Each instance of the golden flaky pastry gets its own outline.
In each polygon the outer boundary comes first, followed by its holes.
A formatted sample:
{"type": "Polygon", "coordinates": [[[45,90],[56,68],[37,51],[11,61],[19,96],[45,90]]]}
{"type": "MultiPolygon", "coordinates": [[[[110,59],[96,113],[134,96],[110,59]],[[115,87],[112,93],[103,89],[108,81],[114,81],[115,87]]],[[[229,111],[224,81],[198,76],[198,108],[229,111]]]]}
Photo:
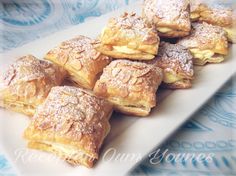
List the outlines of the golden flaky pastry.
{"type": "Polygon", "coordinates": [[[99,42],[84,36],[80,35],[72,39],[62,42],[60,45],[49,51],[45,57],[45,59],[49,60],[61,66],[67,70],[70,76],[70,79],[75,82],[81,87],[89,89],[93,89],[95,83],[98,77],[102,70],[106,65],[110,63],[111,59],[107,56],[102,55],[102,54],[94,49],[94,46],[99,42]]]}
{"type": "Polygon", "coordinates": [[[206,22],[210,24],[223,27],[223,29],[227,32],[227,36],[229,41],[235,43],[236,41],[236,12],[230,7],[225,6],[227,5],[216,3],[209,3],[205,1],[201,0],[191,0],[190,2],[191,16],[191,20],[193,21],[197,21],[206,22]]]}
{"type": "Polygon", "coordinates": [[[205,6],[205,8],[203,8],[200,14],[200,16],[199,21],[203,21],[211,24],[223,27],[232,26],[233,21],[232,16],[233,18],[233,9],[230,8],[219,4],[204,4],[205,6]]]}
{"type": "Polygon", "coordinates": [[[88,92],[80,88],[68,86],[53,87],[47,98],[43,104],[38,107],[31,123],[25,131],[24,136],[28,141],[28,147],[30,148],[37,149],[53,153],[65,160],[72,165],[83,165],[87,167],[92,167],[95,160],[97,160],[99,155],[99,151],[104,139],[110,130],[109,119],[112,113],[112,107],[106,100],[100,99],[88,92]]]}
{"type": "Polygon", "coordinates": [[[104,71],[99,80],[95,83],[94,91],[97,95],[105,98],[109,101],[114,104],[114,108],[119,111],[128,114],[140,116],[146,116],[149,114],[152,107],[156,106],[156,92],[161,82],[163,77],[162,70],[154,65],[138,62],[126,60],[116,60],[111,62],[108,66],[104,68],[104,71]]]}
{"type": "Polygon", "coordinates": [[[114,58],[125,58],[141,60],[149,60],[154,58],[158,51],[159,40],[160,41],[156,31],[153,26],[146,23],[142,18],[138,16],[134,13],[125,13],[119,17],[110,19],[107,25],[100,36],[101,44],[96,49],[106,55],[110,56],[114,58]]]}
{"type": "Polygon", "coordinates": [[[205,10],[207,7],[207,6],[204,2],[203,0],[190,0],[190,17],[191,21],[198,21],[200,17],[201,12],[205,10]]]}
{"type": "Polygon", "coordinates": [[[143,16],[148,22],[155,25],[161,37],[168,37],[170,38],[187,36],[189,33],[191,29],[190,16],[190,12],[189,1],[187,0],[145,0],[143,6],[143,11],[142,9],[143,16]]]}
{"type": "Polygon", "coordinates": [[[6,70],[5,74],[1,76],[0,83],[0,106],[11,110],[23,113],[27,115],[31,116],[35,113],[35,108],[44,101],[52,87],[60,85],[66,75],[66,71],[63,69],[46,61],[40,60],[31,55],[27,55],[20,58],[6,70]]]}
{"type": "Polygon", "coordinates": [[[192,86],[191,81],[193,78],[194,71],[193,68],[192,56],[189,50],[183,46],[178,44],[172,44],[164,42],[161,42],[158,55],[157,56],[154,61],[156,61],[154,63],[159,67],[163,69],[164,76],[163,80],[163,84],[165,87],[174,89],[189,88],[192,86]]]}
{"type": "Polygon", "coordinates": [[[221,26],[227,32],[227,36],[229,41],[235,43],[236,41],[236,15],[231,8],[223,6],[224,5],[213,4],[215,5],[208,5],[207,8],[203,11],[202,11],[200,16],[199,21],[203,21],[213,25],[221,26]]]}
{"type": "Polygon", "coordinates": [[[203,65],[207,63],[218,63],[223,61],[224,59],[224,55],[227,55],[228,51],[228,44],[226,35],[227,35],[223,28],[209,24],[208,24],[204,22],[202,23],[193,23],[193,29],[191,35],[184,38],[180,39],[178,43],[190,49],[190,51],[192,54],[194,59],[193,60],[195,65],[203,65]]]}

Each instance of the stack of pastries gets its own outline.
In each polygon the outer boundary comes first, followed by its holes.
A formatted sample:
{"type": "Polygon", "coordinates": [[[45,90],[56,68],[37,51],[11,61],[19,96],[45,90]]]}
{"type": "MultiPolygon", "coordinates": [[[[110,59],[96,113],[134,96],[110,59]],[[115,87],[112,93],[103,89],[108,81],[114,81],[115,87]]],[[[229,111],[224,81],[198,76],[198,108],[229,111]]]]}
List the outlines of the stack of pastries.
{"type": "Polygon", "coordinates": [[[44,60],[40,60],[31,55],[21,57],[12,64],[0,78],[0,106],[7,109],[23,113],[31,117],[31,121],[24,133],[24,137],[28,140],[28,147],[54,153],[72,165],[83,165],[87,167],[92,167],[99,156],[99,151],[110,130],[109,120],[114,110],[121,113],[137,116],[148,116],[157,103],[156,93],[160,87],[164,89],[184,89],[191,88],[194,77],[194,65],[204,65],[208,63],[219,63],[223,61],[228,52],[229,42],[235,42],[234,17],[232,9],[212,6],[196,0],[144,0],[141,15],[131,12],[126,12],[120,16],[111,18],[95,40],[85,36],[79,35],[56,46],[45,54],[44,60]]]}

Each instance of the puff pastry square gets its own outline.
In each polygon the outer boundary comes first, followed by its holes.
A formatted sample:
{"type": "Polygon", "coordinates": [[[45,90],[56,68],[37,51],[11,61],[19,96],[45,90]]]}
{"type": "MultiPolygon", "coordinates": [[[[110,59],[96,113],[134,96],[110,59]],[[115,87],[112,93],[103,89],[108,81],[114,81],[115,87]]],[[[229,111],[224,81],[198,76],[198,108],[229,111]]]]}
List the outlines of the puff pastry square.
{"type": "Polygon", "coordinates": [[[106,55],[110,56],[114,58],[125,58],[139,60],[149,60],[154,58],[158,51],[158,46],[160,40],[154,26],[147,24],[142,18],[138,16],[134,13],[125,13],[119,17],[110,19],[107,25],[104,29],[100,36],[101,44],[96,49],[106,55]]]}
{"type": "Polygon", "coordinates": [[[109,119],[112,113],[112,106],[106,100],[98,98],[91,94],[91,93],[80,88],[69,86],[58,86],[53,88],[52,88],[47,98],[43,104],[38,107],[35,115],[32,121],[25,131],[24,136],[28,141],[28,147],[53,153],[73,165],[83,165],[87,167],[92,167],[95,160],[97,160],[99,155],[99,151],[104,139],[110,130],[109,119]]]}
{"type": "Polygon", "coordinates": [[[63,69],[46,61],[40,60],[31,55],[27,55],[22,57],[17,60],[6,70],[5,74],[1,76],[0,81],[0,106],[11,110],[23,113],[30,116],[34,114],[36,107],[44,101],[52,87],[57,86],[61,84],[66,75],[66,71],[63,69]]]}
{"type": "Polygon", "coordinates": [[[213,3],[215,4],[205,5],[205,6],[204,10],[201,11],[199,21],[203,21],[213,25],[215,25],[223,27],[226,32],[227,32],[228,40],[235,43],[236,41],[236,15],[234,10],[233,12],[233,9],[220,4],[217,4],[213,3]]]}
{"type": "Polygon", "coordinates": [[[143,6],[143,11],[142,9],[143,16],[148,22],[155,25],[158,32],[159,36],[164,37],[170,38],[187,36],[191,30],[190,13],[189,1],[187,0],[145,0],[143,6]]]}
{"type": "Polygon", "coordinates": [[[193,78],[194,71],[193,68],[192,56],[189,50],[183,46],[178,44],[172,44],[165,42],[161,42],[161,43],[158,55],[155,59],[155,64],[159,67],[163,69],[164,78],[163,79],[163,85],[168,88],[175,89],[179,89],[190,88],[192,85],[191,81],[193,78]]]}
{"type": "Polygon", "coordinates": [[[108,66],[104,68],[104,71],[100,78],[96,83],[94,89],[95,94],[105,98],[113,104],[115,109],[126,114],[134,115],[139,116],[146,116],[149,114],[152,107],[156,106],[156,92],[161,82],[163,77],[162,70],[154,65],[150,65],[145,63],[126,60],[116,60],[111,62],[108,66]]]}
{"type": "Polygon", "coordinates": [[[99,52],[95,50],[95,46],[97,45],[98,41],[89,38],[84,36],[79,35],[79,36],[67,41],[62,42],[60,45],[51,50],[46,54],[45,59],[49,60],[61,66],[67,70],[70,76],[69,78],[80,86],[89,89],[93,89],[95,83],[100,74],[105,66],[110,63],[111,59],[107,56],[105,56],[99,52]]]}
{"type": "Polygon", "coordinates": [[[193,23],[193,29],[191,35],[186,37],[179,40],[178,43],[190,49],[190,51],[192,54],[194,59],[193,60],[195,65],[203,65],[207,63],[218,63],[223,61],[224,59],[224,55],[227,55],[228,51],[228,48],[227,35],[223,28],[209,24],[208,24],[204,22],[202,23],[193,23]]]}

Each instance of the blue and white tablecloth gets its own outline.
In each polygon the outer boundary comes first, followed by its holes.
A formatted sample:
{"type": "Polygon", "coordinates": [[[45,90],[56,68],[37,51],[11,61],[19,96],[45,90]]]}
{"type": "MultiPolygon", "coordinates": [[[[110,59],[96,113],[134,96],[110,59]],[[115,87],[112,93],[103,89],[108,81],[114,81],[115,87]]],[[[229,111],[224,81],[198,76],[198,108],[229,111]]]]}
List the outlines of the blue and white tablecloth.
{"type": "MultiPolygon", "coordinates": [[[[193,116],[192,120],[190,120],[172,137],[161,147],[152,152],[148,158],[129,174],[136,175],[220,175],[236,175],[236,107],[236,77],[234,77],[219,91],[215,95],[212,99],[193,116]],[[188,155],[191,158],[186,160],[186,157],[180,157],[188,155]],[[199,162],[199,156],[203,156],[201,160],[199,162]]],[[[35,39],[43,37],[57,31],[85,21],[92,17],[99,16],[105,13],[118,8],[122,6],[130,4],[139,0],[39,0],[35,1],[23,0],[0,0],[0,53],[20,46],[35,39]]],[[[0,176],[14,176],[15,172],[0,150],[0,176]]]]}

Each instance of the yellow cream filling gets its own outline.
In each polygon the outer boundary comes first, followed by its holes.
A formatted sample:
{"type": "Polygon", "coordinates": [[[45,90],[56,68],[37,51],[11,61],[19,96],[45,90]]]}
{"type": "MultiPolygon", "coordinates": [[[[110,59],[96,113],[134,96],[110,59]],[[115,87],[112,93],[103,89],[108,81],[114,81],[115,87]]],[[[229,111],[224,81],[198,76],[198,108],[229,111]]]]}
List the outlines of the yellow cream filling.
{"type": "Polygon", "coordinates": [[[91,157],[87,155],[87,154],[80,150],[72,146],[70,146],[66,145],[53,142],[44,141],[40,141],[40,143],[44,143],[44,144],[52,146],[52,147],[58,151],[63,152],[64,155],[75,158],[81,158],[79,157],[84,156],[91,157]]]}
{"type": "Polygon", "coordinates": [[[163,82],[168,83],[173,83],[179,81],[183,79],[182,77],[175,74],[168,72],[166,72],[164,73],[163,82]]]}
{"type": "Polygon", "coordinates": [[[236,29],[234,28],[224,28],[224,29],[227,33],[228,37],[230,41],[236,41],[236,29]]]}
{"type": "Polygon", "coordinates": [[[170,28],[166,27],[158,27],[157,30],[163,33],[168,33],[166,32],[174,31],[170,28]]]}
{"type": "Polygon", "coordinates": [[[129,48],[126,46],[113,46],[113,49],[117,51],[117,52],[129,54],[137,54],[142,52],[140,51],[129,48]]]}
{"type": "Polygon", "coordinates": [[[35,109],[36,109],[33,105],[24,103],[25,102],[14,101],[10,101],[6,100],[2,102],[3,105],[2,106],[6,108],[10,109],[14,111],[21,112],[29,115],[33,115],[35,113],[35,109]]]}
{"type": "Polygon", "coordinates": [[[138,101],[134,102],[132,102],[132,103],[125,99],[121,98],[114,97],[110,97],[109,100],[113,103],[121,106],[132,107],[140,108],[144,108],[144,109],[148,107],[147,102],[146,102],[143,100],[138,101]]]}
{"type": "Polygon", "coordinates": [[[197,13],[191,13],[190,15],[190,19],[196,19],[200,17],[201,16],[197,13]]]}
{"type": "Polygon", "coordinates": [[[52,142],[42,142],[48,145],[54,146],[52,147],[55,148],[67,154],[74,154],[80,152],[79,150],[71,146],[60,144],[52,142]]]}
{"type": "Polygon", "coordinates": [[[213,51],[209,50],[204,50],[194,49],[190,49],[191,53],[193,54],[194,60],[194,64],[199,65],[203,65],[208,62],[211,63],[218,63],[223,61],[224,59],[223,55],[219,54],[215,54],[213,51]]]}
{"type": "Polygon", "coordinates": [[[211,58],[215,53],[213,51],[209,50],[204,50],[194,49],[190,49],[191,53],[193,54],[194,58],[197,58],[203,60],[211,58]]]}

